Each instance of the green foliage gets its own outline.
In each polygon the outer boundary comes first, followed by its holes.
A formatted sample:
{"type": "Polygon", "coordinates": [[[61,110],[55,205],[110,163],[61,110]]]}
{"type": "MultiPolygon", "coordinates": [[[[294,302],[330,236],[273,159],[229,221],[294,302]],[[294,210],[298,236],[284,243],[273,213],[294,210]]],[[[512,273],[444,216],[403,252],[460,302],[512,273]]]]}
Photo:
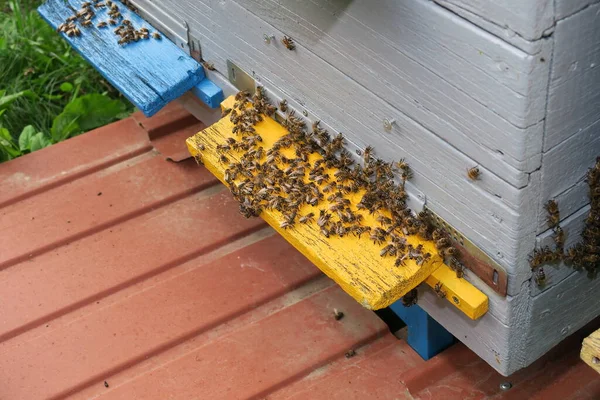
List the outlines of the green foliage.
{"type": "Polygon", "coordinates": [[[37,14],[36,7],[41,4],[42,0],[0,0],[0,162],[16,157],[105,124],[133,112],[133,106],[103,79],[101,75],[81,57],[37,14]]]}
{"type": "Polygon", "coordinates": [[[106,96],[98,94],[90,94],[78,98],[68,104],[63,111],[54,119],[51,130],[52,141],[59,142],[69,137],[104,125],[118,118],[119,115],[125,111],[126,106],[121,100],[112,100],[106,96]]]}
{"type": "MultiPolygon", "coordinates": [[[[107,124],[123,116],[127,106],[120,99],[113,100],[105,95],[97,94],[90,94],[76,98],[68,104],[62,112],[54,118],[49,136],[43,132],[39,131],[31,124],[23,128],[16,142],[8,129],[0,126],[0,162],[9,160],[30,152],[35,151],[79,134],[107,124]]],[[[0,104],[2,104],[2,98],[0,98],[0,104]]]]}

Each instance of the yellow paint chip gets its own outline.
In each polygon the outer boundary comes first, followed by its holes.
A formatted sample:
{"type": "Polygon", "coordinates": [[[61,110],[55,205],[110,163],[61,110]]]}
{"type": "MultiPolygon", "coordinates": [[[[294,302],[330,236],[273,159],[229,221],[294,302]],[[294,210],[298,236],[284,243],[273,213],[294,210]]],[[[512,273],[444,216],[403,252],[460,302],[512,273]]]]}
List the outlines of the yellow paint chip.
{"type": "MultiPolygon", "coordinates": [[[[380,257],[380,251],[383,246],[374,244],[366,233],[360,238],[350,235],[325,237],[320,233],[317,223],[301,224],[297,222],[292,228],[282,229],[283,216],[280,212],[273,210],[262,210],[261,217],[297,249],[362,305],[373,310],[387,307],[428,278],[433,273],[441,269],[448,269],[454,276],[454,280],[443,274],[444,284],[448,281],[449,287],[461,294],[459,308],[471,318],[479,318],[487,309],[487,297],[463,279],[459,280],[438,255],[432,242],[423,240],[413,235],[407,237],[407,241],[414,246],[423,245],[424,251],[434,255],[420,267],[412,260],[406,260],[406,266],[394,267],[395,257],[380,257]],[[468,287],[472,288],[468,295],[463,295],[468,287]],[[469,294],[478,292],[481,296],[469,294]]],[[[237,138],[232,132],[234,124],[226,117],[187,140],[188,149],[192,155],[201,159],[206,168],[225,184],[224,172],[228,165],[219,160],[220,154],[216,149],[217,144],[223,144],[228,137],[237,138]]],[[[288,133],[286,129],[270,117],[265,118],[253,127],[263,140],[261,145],[266,151],[280,138],[288,133]]],[[[320,209],[330,206],[326,200],[322,200],[317,208],[305,204],[299,209],[298,217],[313,211],[317,219],[320,209]]],[[[363,224],[374,227],[379,226],[374,216],[352,208],[363,215],[363,224]]],[[[241,153],[229,151],[224,153],[232,162],[238,160],[241,153]]],[[[222,108],[232,108],[235,101],[232,96],[222,102],[222,108]]],[[[360,200],[361,192],[347,196],[355,206],[360,200]]],[[[311,161],[321,157],[317,154],[310,154],[311,161]]],[[[281,153],[292,152],[290,148],[281,153]]]]}

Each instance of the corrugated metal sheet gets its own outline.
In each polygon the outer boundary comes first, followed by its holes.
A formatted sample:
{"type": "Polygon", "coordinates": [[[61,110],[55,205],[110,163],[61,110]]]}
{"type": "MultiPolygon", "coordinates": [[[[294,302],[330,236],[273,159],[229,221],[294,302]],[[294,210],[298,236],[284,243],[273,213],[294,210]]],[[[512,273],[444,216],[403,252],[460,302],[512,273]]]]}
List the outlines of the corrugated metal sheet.
{"type": "Polygon", "coordinates": [[[130,399],[412,399],[556,398],[565,399],[591,399],[600,397],[600,381],[594,371],[578,360],[578,336],[531,367],[506,380],[461,344],[424,363],[405,342],[390,334],[385,324],[373,313],[359,306],[259,219],[243,219],[229,193],[207,171],[185,157],[182,137],[203,127],[180,108],[171,106],[150,120],[138,115],[0,166],[0,399],[83,398],[130,399]],[[514,383],[510,392],[500,392],[499,383],[506,381],[514,383]],[[339,322],[333,318],[334,307],[346,314],[339,322]],[[345,358],[347,351],[356,349],[356,357],[345,358]],[[156,146],[148,140],[149,132],[156,146]]]}

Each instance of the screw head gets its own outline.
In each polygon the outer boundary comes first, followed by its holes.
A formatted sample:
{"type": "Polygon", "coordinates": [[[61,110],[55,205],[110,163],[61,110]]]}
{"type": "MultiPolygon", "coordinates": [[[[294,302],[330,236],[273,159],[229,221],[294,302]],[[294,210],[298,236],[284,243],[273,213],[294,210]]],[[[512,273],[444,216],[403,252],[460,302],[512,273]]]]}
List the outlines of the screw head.
{"type": "Polygon", "coordinates": [[[501,390],[506,391],[512,388],[512,383],[508,382],[502,382],[499,386],[501,390]]]}
{"type": "Polygon", "coordinates": [[[387,119],[387,118],[383,120],[383,126],[386,131],[391,131],[395,122],[395,119],[387,119]]]}

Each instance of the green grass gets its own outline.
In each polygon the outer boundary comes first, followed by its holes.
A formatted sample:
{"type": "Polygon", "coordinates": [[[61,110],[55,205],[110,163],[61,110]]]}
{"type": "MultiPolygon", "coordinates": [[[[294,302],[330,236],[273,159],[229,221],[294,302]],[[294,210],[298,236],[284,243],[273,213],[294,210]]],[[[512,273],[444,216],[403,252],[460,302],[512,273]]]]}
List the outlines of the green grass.
{"type": "Polygon", "coordinates": [[[0,162],[31,151],[31,147],[17,146],[19,137],[25,127],[31,126],[35,133],[42,132],[47,144],[59,141],[128,114],[134,107],[113,88],[80,56],[38,15],[36,9],[43,1],[36,0],[0,0],[0,162]],[[98,112],[93,119],[95,123],[86,122],[79,124],[87,115],[75,115],[72,110],[79,110],[82,114],[99,105],[109,105],[108,109],[114,111],[118,114],[103,113],[104,118],[98,118],[98,112]],[[71,104],[71,117],[75,118],[74,125],[62,125],[54,128],[56,118],[71,104]],[[82,97],[87,105],[81,105],[82,97]],[[13,140],[9,144],[8,133],[13,140]],[[119,101],[110,103],[110,99],[119,101]],[[59,127],[64,131],[58,132],[59,127]]]}

